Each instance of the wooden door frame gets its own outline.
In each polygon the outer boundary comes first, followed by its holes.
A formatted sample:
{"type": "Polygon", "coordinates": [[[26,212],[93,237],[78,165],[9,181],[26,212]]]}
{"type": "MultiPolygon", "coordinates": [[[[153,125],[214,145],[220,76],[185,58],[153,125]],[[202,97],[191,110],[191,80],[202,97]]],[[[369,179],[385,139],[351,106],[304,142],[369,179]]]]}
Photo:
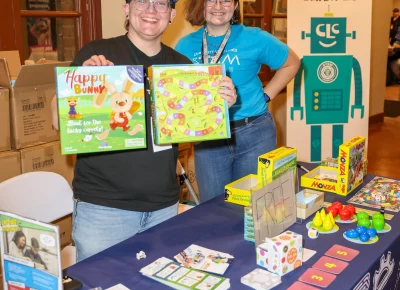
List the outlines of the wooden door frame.
{"type": "Polygon", "coordinates": [[[78,49],[90,41],[102,38],[101,0],[75,0],[76,11],[46,11],[45,13],[38,11],[21,10],[20,5],[20,0],[2,0],[2,8],[0,12],[0,50],[18,50],[20,55],[21,62],[24,62],[24,56],[22,34],[22,30],[21,17],[37,17],[38,14],[44,14],[48,17],[67,18],[75,17],[80,17],[76,26],[76,33],[78,45],[78,49]],[[87,30],[82,28],[87,26],[87,30]]]}

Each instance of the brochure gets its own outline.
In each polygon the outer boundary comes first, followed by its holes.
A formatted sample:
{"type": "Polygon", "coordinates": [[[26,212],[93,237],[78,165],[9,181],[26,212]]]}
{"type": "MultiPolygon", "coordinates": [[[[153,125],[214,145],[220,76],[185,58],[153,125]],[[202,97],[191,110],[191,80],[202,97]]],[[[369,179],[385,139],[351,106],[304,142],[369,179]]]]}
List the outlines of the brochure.
{"type": "Polygon", "coordinates": [[[223,275],[227,269],[234,258],[234,257],[226,253],[219,252],[196,245],[193,244],[187,248],[174,257],[174,258],[184,266],[216,274],[223,275]]]}
{"type": "Polygon", "coordinates": [[[58,226],[51,225],[18,216],[18,215],[0,211],[0,252],[3,274],[4,290],[46,289],[51,290],[62,289],[62,276],[60,255],[59,234],[58,226]]]}
{"type": "Polygon", "coordinates": [[[179,264],[169,259],[163,257],[158,259],[149,265],[141,269],[140,272],[144,275],[159,282],[172,288],[177,289],[220,290],[230,289],[230,284],[229,279],[212,275],[185,267],[180,266],[179,264]]]}

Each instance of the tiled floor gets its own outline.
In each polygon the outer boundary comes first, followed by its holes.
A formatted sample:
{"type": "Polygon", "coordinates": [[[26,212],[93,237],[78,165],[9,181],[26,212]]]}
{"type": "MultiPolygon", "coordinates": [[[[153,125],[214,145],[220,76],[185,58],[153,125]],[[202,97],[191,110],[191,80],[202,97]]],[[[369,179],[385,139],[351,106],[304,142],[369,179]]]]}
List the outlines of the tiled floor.
{"type": "MultiPolygon", "coordinates": [[[[371,125],[369,129],[368,162],[368,172],[373,174],[400,179],[400,117],[392,118],[385,117],[383,123],[371,125]]],[[[390,100],[399,101],[400,90],[400,86],[399,85],[386,87],[386,92],[385,99],[390,100]]]]}

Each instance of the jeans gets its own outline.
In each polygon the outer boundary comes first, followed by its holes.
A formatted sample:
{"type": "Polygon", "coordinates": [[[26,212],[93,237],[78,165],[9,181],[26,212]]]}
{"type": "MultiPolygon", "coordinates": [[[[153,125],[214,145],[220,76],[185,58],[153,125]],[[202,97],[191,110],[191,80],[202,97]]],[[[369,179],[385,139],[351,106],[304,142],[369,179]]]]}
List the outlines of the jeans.
{"type": "Polygon", "coordinates": [[[239,127],[231,128],[231,139],[202,142],[195,146],[195,163],[196,177],[199,190],[200,202],[202,203],[224,193],[224,189],[225,185],[250,174],[257,174],[258,160],[258,156],[268,152],[276,148],[276,127],[272,116],[268,110],[267,112],[251,122],[239,127]]]}
{"type": "Polygon", "coordinates": [[[87,258],[116,244],[150,228],[178,214],[178,203],[160,210],[152,212],[138,212],[101,206],[81,201],[74,200],[73,227],[72,235],[76,248],[77,263],[78,262],[87,258]]]}

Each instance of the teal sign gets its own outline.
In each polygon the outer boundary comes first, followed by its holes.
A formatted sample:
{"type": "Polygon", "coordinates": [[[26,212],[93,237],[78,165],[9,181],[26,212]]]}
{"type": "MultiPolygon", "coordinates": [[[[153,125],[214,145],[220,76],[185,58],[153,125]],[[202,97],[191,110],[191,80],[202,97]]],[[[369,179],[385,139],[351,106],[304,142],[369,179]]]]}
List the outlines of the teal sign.
{"type": "Polygon", "coordinates": [[[346,55],[346,38],[356,39],[356,32],[346,33],[347,19],[342,17],[331,17],[332,13],[327,17],[321,17],[311,18],[311,33],[302,32],[302,40],[309,36],[311,45],[311,54],[318,54],[304,56],[299,70],[295,78],[294,87],[293,106],[291,110],[291,120],[295,119],[294,115],[296,111],[300,112],[300,120],[306,119],[306,124],[311,125],[310,153],[312,162],[320,162],[322,147],[322,124],[332,124],[332,157],[337,157],[339,147],[343,142],[343,125],[349,123],[349,116],[353,118],[357,109],[361,110],[361,118],[364,118],[364,107],[362,103],[362,77],[361,68],[358,60],[351,55],[346,55]],[[355,102],[351,105],[351,84],[353,80],[354,88],[355,102]],[[304,88],[305,101],[303,103],[305,110],[301,104],[301,94],[302,84],[304,88]],[[304,73],[304,82],[301,81],[304,73]]]}

